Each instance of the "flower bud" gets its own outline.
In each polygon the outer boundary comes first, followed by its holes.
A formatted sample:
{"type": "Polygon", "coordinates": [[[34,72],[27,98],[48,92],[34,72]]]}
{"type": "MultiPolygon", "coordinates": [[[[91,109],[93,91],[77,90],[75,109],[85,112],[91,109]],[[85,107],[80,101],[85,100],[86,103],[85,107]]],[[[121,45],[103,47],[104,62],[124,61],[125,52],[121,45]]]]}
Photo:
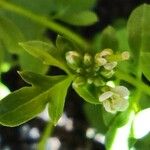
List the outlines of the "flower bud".
{"type": "Polygon", "coordinates": [[[82,74],[84,72],[83,68],[77,68],[76,71],[78,74],[82,74]]]}
{"type": "Polygon", "coordinates": [[[105,64],[104,67],[106,70],[112,70],[117,66],[117,62],[113,61],[115,62],[110,62],[105,64]]]}
{"type": "Polygon", "coordinates": [[[66,60],[68,64],[72,69],[77,70],[75,69],[79,68],[80,65],[82,60],[82,57],[78,52],[74,51],[70,51],[66,53],[66,60]]]}
{"type": "Polygon", "coordinates": [[[90,66],[92,63],[92,56],[90,54],[86,53],[85,52],[83,60],[85,65],[88,66],[90,66]]]}
{"type": "Polygon", "coordinates": [[[104,86],[105,84],[105,82],[100,78],[95,78],[93,83],[94,83],[95,86],[99,87],[100,86],[104,86]]]}
{"type": "Polygon", "coordinates": [[[88,84],[92,84],[93,82],[93,78],[88,78],[87,81],[88,84]]]}
{"type": "Polygon", "coordinates": [[[80,76],[78,77],[74,80],[74,81],[72,85],[74,86],[72,87],[78,88],[79,86],[83,86],[86,82],[85,78],[80,76]]]}
{"type": "Polygon", "coordinates": [[[101,74],[103,76],[106,78],[111,78],[114,74],[115,73],[114,70],[109,70],[111,71],[104,70],[106,71],[102,71],[101,74]]]}
{"type": "Polygon", "coordinates": [[[106,59],[101,57],[101,53],[97,53],[95,56],[95,60],[96,66],[102,66],[106,64],[107,62],[107,60],[106,59]]]}
{"type": "Polygon", "coordinates": [[[125,111],[129,105],[129,103],[127,99],[129,95],[129,92],[127,88],[123,86],[117,86],[113,88],[108,91],[106,91],[99,96],[99,101],[102,102],[103,105],[106,111],[112,113],[116,113],[118,111],[125,111]]]}
{"type": "Polygon", "coordinates": [[[103,57],[113,54],[113,53],[112,49],[106,48],[108,49],[104,49],[104,50],[100,52],[100,56],[103,57]]]}
{"type": "Polygon", "coordinates": [[[128,51],[124,51],[123,53],[122,51],[121,57],[122,55],[122,60],[128,60],[130,56],[130,53],[128,51]]]}

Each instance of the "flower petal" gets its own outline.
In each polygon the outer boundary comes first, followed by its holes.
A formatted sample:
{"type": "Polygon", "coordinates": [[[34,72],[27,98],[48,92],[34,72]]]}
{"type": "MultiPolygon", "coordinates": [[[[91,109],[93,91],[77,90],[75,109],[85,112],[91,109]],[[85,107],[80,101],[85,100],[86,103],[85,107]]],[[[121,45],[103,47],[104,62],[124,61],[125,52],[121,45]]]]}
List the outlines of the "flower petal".
{"type": "Polygon", "coordinates": [[[129,90],[124,86],[117,86],[111,90],[113,92],[120,95],[121,97],[125,97],[129,96],[129,90]]]}
{"type": "Polygon", "coordinates": [[[99,53],[95,55],[95,62],[98,66],[102,66],[106,64],[107,62],[107,60],[106,59],[101,57],[99,53]]]}
{"type": "Polygon", "coordinates": [[[104,49],[104,50],[100,52],[100,56],[102,57],[113,54],[113,51],[110,49],[104,49]]]}
{"type": "Polygon", "coordinates": [[[123,98],[119,98],[121,99],[117,99],[113,100],[112,106],[113,104],[112,108],[113,106],[113,110],[114,109],[117,111],[124,111],[128,108],[129,104],[128,100],[127,100],[123,98]]]}
{"type": "Polygon", "coordinates": [[[116,110],[112,109],[111,101],[107,100],[103,102],[103,105],[106,111],[112,113],[116,113],[116,110]]]}
{"type": "Polygon", "coordinates": [[[104,67],[106,70],[110,70],[114,69],[117,65],[117,62],[109,62],[111,63],[106,63],[104,66],[104,67]]]}
{"type": "Polygon", "coordinates": [[[100,95],[99,97],[99,101],[102,102],[106,100],[111,97],[112,97],[113,93],[114,92],[109,91],[107,92],[106,92],[100,95]]]}

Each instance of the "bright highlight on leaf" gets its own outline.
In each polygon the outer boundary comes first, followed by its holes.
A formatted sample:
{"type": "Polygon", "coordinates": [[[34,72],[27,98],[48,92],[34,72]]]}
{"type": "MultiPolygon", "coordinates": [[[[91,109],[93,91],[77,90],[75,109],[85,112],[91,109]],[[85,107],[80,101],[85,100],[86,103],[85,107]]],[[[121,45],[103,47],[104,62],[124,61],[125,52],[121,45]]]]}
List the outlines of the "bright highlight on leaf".
{"type": "Polygon", "coordinates": [[[146,108],[148,109],[145,109],[137,113],[134,119],[133,124],[133,130],[134,134],[133,132],[135,138],[138,139],[139,139],[143,137],[149,133],[150,131],[150,116],[149,118],[150,114],[150,108],[146,108]]]}
{"type": "Polygon", "coordinates": [[[132,121],[134,117],[134,112],[131,112],[129,118],[128,122],[123,126],[119,128],[116,129],[116,137],[113,142],[110,148],[109,146],[109,149],[114,150],[118,150],[116,149],[121,150],[129,150],[129,147],[128,138],[130,134],[131,124],[132,126],[132,121]]]}
{"type": "Polygon", "coordinates": [[[0,82],[0,100],[6,96],[10,93],[10,91],[5,85],[0,82]]]}

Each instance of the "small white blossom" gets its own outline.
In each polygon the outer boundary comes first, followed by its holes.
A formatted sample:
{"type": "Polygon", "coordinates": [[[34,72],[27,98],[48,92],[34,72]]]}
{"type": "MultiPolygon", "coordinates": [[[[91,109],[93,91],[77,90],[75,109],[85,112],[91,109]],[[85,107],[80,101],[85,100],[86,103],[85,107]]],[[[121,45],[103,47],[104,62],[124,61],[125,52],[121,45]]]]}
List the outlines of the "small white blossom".
{"type": "Polygon", "coordinates": [[[100,53],[101,55],[101,57],[105,57],[106,56],[114,54],[112,53],[114,52],[110,49],[105,49],[100,53]]]}
{"type": "Polygon", "coordinates": [[[127,100],[128,95],[129,97],[129,92],[127,88],[123,86],[117,86],[111,89],[111,90],[104,93],[99,96],[99,101],[102,102],[103,106],[104,106],[105,110],[111,113],[116,113],[118,111],[125,111],[127,108],[129,104],[127,100]]]}
{"type": "Polygon", "coordinates": [[[110,49],[104,49],[104,50],[100,52],[95,55],[95,61],[98,66],[103,66],[106,70],[110,70],[114,69],[117,65],[117,62],[113,61],[115,62],[108,62],[106,58],[108,56],[113,54],[113,51],[110,49]]]}
{"type": "Polygon", "coordinates": [[[104,66],[105,69],[108,70],[112,70],[117,66],[117,62],[109,62],[111,63],[106,63],[104,66]]]}
{"type": "Polygon", "coordinates": [[[122,60],[128,60],[130,56],[130,53],[128,51],[124,51],[123,53],[122,51],[121,57],[122,55],[122,60]]]}
{"type": "Polygon", "coordinates": [[[80,54],[76,51],[68,51],[66,54],[66,60],[68,64],[72,69],[76,69],[76,67],[78,67],[81,62],[82,58],[80,54]]]}

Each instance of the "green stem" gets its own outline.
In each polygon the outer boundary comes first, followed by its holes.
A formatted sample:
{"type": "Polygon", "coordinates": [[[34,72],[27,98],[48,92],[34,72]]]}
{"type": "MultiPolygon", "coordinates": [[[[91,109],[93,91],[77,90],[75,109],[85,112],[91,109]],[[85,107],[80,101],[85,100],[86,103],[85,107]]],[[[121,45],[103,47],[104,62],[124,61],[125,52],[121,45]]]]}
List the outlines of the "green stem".
{"type": "Polygon", "coordinates": [[[50,120],[47,124],[47,126],[46,126],[40,141],[38,145],[38,150],[44,150],[45,148],[48,137],[51,135],[53,128],[54,127],[51,121],[50,120]]]}
{"type": "Polygon", "coordinates": [[[140,108],[139,103],[139,101],[142,95],[142,93],[141,89],[137,88],[135,92],[134,98],[133,96],[131,103],[131,106],[135,113],[139,112],[140,108]]]}
{"type": "Polygon", "coordinates": [[[147,94],[148,95],[150,95],[150,87],[148,86],[138,79],[136,79],[128,74],[125,73],[120,71],[117,71],[116,73],[116,77],[122,80],[126,81],[134,86],[147,94]]]}
{"type": "Polygon", "coordinates": [[[1,0],[0,3],[0,7],[6,10],[17,14],[28,18],[35,22],[44,26],[54,31],[59,34],[61,34],[65,36],[71,40],[75,42],[83,48],[84,48],[88,47],[88,43],[81,37],[72,31],[65,27],[55,22],[54,21],[47,18],[45,16],[39,15],[33,13],[29,10],[22,8],[22,7],[3,0],[1,0]]]}

